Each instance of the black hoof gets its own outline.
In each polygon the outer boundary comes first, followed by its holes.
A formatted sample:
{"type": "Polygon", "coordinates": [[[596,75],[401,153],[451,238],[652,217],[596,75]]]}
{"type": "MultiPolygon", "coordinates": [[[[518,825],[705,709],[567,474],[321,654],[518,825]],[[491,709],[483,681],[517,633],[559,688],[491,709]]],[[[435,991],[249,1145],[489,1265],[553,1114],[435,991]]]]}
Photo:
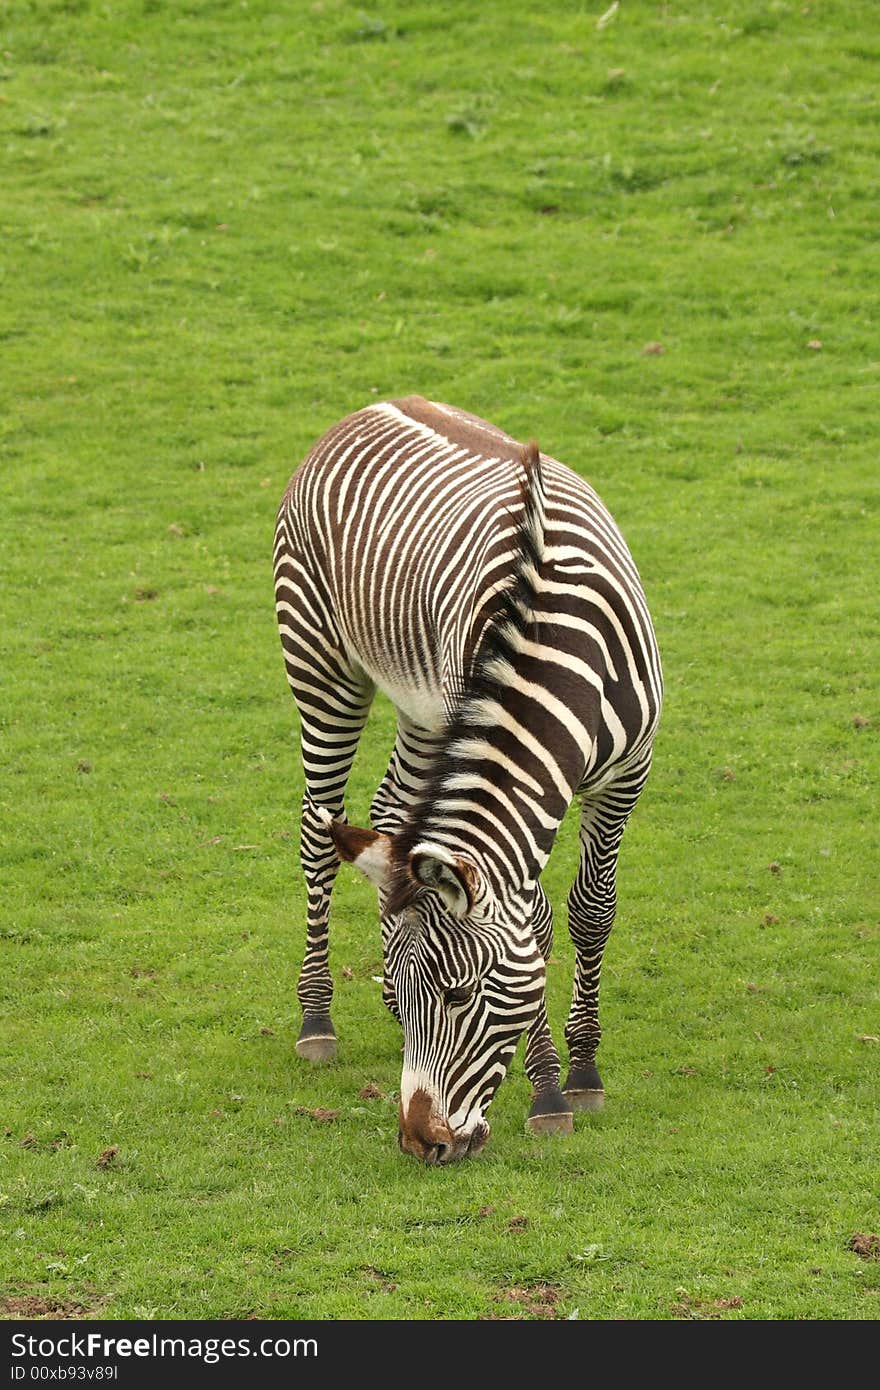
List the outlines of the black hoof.
{"type": "Polygon", "coordinates": [[[330,1015],[319,1015],[304,1019],[296,1047],[297,1055],[316,1064],[334,1060],[337,1054],[337,1042],[330,1015]]]}

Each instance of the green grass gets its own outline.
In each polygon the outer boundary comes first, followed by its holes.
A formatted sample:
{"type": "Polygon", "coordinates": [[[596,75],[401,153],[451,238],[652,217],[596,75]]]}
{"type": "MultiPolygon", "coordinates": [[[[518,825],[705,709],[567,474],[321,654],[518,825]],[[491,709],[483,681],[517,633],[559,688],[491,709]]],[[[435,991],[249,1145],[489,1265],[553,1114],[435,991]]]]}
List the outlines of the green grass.
{"type": "MultiPolygon", "coordinates": [[[[877,657],[878,114],[874,1],[625,3],[601,29],[602,3],[184,3],[8,0],[0,36],[0,474],[2,598],[0,1297],[112,1318],[242,1316],[375,1319],[517,1317],[851,1319],[877,1317],[880,1266],[847,1248],[853,1233],[880,1231],[876,1183],[880,940],[877,657]],[[414,391],[462,405],[561,457],[592,479],[628,535],[655,614],[669,690],[653,776],[623,844],[620,915],[605,959],[602,1060],[609,1105],[564,1141],[525,1136],[528,1090],[519,1058],[490,1110],[494,1136],[480,1161],[428,1171],[395,1150],[400,1039],[379,998],[380,945],[371,890],[341,874],[333,946],[340,1063],[311,1071],[294,1057],[305,894],[295,852],[301,777],[273,615],[270,557],[275,508],[292,468],[322,429],[369,400],[414,391]],[[300,1108],[340,1111],[322,1124],[300,1108]]],[[[545,876],[559,915],[549,1008],[561,1038],[572,969],[563,906],[576,848],[569,817],[545,876]]],[[[351,786],[350,813],[363,821],[391,739],[390,711],[379,706],[351,786]]]]}

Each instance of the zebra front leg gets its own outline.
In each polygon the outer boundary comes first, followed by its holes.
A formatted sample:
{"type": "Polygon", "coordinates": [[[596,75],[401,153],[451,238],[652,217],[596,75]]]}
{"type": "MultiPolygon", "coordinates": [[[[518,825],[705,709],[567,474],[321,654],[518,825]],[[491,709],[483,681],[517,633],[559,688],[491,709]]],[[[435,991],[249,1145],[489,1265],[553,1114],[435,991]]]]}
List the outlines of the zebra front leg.
{"type": "MultiPolygon", "coordinates": [[[[397,726],[394,746],[387,770],[372,800],[370,811],[371,826],[389,836],[398,833],[410,808],[417,803],[442,742],[442,736],[414,724],[401,711],[397,711],[397,726]]],[[[394,924],[381,912],[381,926],[383,953],[383,1002],[402,1027],[395,991],[387,966],[388,944],[394,924]]]]}
{"type": "MultiPolygon", "coordinates": [[[[571,1133],[573,1129],[572,1106],[560,1089],[560,1059],[552,1037],[546,1012],[546,1003],[542,1000],[540,1011],[528,1034],[524,1068],[532,1086],[532,1099],[527,1125],[531,1133],[571,1133]]],[[[540,883],[537,889],[534,913],[533,928],[539,948],[546,964],[549,960],[553,943],[552,908],[540,883]]]]}
{"type": "Polygon", "coordinates": [[[396,993],[388,970],[388,944],[395,923],[383,914],[381,920],[381,931],[383,951],[383,972],[382,1001],[402,1028],[402,1021],[397,1002],[396,993]]]}
{"type": "MultiPolygon", "coordinates": [[[[372,828],[393,836],[399,830],[404,813],[400,797],[400,789],[395,774],[396,768],[397,748],[396,745],[388,769],[373,798],[370,810],[372,828]]],[[[388,969],[388,942],[393,930],[393,921],[386,917],[382,904],[382,896],[380,892],[381,935],[383,954],[383,972],[382,995],[383,1003],[402,1026],[395,990],[388,969]]]]}

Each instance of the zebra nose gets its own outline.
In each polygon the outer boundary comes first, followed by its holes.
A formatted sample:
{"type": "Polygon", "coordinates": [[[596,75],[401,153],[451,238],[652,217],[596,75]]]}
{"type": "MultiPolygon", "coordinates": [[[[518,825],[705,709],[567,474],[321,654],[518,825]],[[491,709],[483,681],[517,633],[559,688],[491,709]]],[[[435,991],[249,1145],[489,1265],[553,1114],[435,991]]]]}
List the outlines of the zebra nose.
{"type": "Polygon", "coordinates": [[[448,1162],[454,1155],[455,1148],[453,1136],[447,1123],[438,1117],[434,1110],[431,1098],[424,1091],[416,1091],[405,1112],[400,1106],[398,1142],[402,1151],[412,1154],[429,1164],[448,1162]]]}
{"type": "Polygon", "coordinates": [[[452,1160],[456,1153],[456,1146],[452,1143],[441,1142],[433,1144],[426,1144],[420,1150],[413,1145],[401,1144],[401,1148],[420,1157],[427,1165],[443,1164],[452,1160]]]}

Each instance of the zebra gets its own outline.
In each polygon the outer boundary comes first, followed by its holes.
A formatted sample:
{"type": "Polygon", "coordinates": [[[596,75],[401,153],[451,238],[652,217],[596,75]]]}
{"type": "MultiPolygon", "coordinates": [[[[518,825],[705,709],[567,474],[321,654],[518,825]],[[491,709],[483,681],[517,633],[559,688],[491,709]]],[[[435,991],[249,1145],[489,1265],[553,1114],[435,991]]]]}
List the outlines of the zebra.
{"type": "Polygon", "coordinates": [[[615,913],[618,852],[624,828],[648,775],[662,700],[661,662],[640,578],[620,530],[592,487],[566,465],[458,408],[411,396],[367,405],[328,430],[293,474],[278,511],[274,558],[276,607],[287,677],[299,710],[304,784],[299,847],[308,900],[305,956],[297,988],[303,1018],[296,1053],[316,1064],[336,1057],[328,951],[330,896],[340,863],[354,864],[378,889],[384,967],[382,997],[404,1032],[398,1137],[399,1148],[431,1164],[480,1153],[490,1135],[485,1113],[525,1032],[525,1069],[532,1091],[527,1127],[533,1133],[572,1133],[574,1111],[600,1109],[605,1091],[596,1065],[600,966],[615,913]],[[565,1084],[547,1018],[544,983],[553,940],[552,908],[539,879],[564,814],[580,798],[579,865],[568,899],[568,923],[577,958],[565,1035],[570,1063],[565,1084]],[[390,763],[371,803],[370,829],[349,825],[343,802],[347,779],[377,687],[392,700],[398,721],[390,763]]]}

